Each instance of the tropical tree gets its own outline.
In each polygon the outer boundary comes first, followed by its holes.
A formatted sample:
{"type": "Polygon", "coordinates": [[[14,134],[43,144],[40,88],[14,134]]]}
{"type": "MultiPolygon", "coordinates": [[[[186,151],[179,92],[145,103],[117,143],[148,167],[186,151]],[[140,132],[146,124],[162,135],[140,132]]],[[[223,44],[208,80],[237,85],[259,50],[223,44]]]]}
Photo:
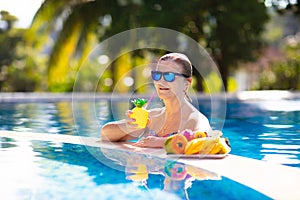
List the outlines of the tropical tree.
{"type": "Polygon", "coordinates": [[[211,6],[212,10],[211,12],[215,19],[216,26],[212,26],[214,30],[213,30],[211,35],[208,39],[208,47],[212,50],[214,57],[217,62],[220,71],[222,75],[224,86],[227,87],[227,85],[230,68],[236,66],[238,62],[249,61],[254,61],[257,56],[262,44],[261,34],[264,30],[264,26],[268,19],[268,16],[264,4],[252,0],[241,3],[237,0],[226,3],[221,1],[214,1],[211,6]]]}
{"type": "MultiPolygon", "coordinates": [[[[279,37],[276,42],[278,50],[282,53],[282,58],[278,60],[271,62],[262,72],[259,81],[259,83],[255,89],[270,89],[293,90],[300,90],[300,81],[299,77],[300,69],[300,58],[299,54],[300,46],[299,21],[300,7],[300,3],[298,0],[294,1],[288,0],[265,0],[265,4],[273,10],[271,11],[276,11],[277,16],[285,19],[289,22],[284,24],[283,33],[278,35],[279,37]]],[[[275,22],[278,28],[278,21],[275,22]]],[[[276,32],[273,29],[272,33],[276,32]]]]}
{"type": "Polygon", "coordinates": [[[18,19],[17,17],[9,13],[8,11],[2,10],[1,12],[0,10],[1,20],[6,22],[6,28],[5,26],[4,31],[8,31],[12,29],[14,24],[14,21],[15,23],[18,19]]]}
{"type": "Polygon", "coordinates": [[[0,89],[1,92],[23,92],[40,91],[45,90],[45,84],[43,78],[45,67],[44,58],[40,56],[36,57],[36,52],[31,46],[27,46],[24,40],[25,29],[17,28],[14,27],[14,23],[19,19],[7,11],[1,11],[1,20],[5,22],[6,26],[0,28],[0,89]]]}
{"type": "MultiPolygon", "coordinates": [[[[13,26],[13,21],[14,23],[17,19],[16,17],[12,15],[7,11],[2,11],[0,12],[1,16],[1,21],[5,22],[6,23],[6,27],[0,28],[0,43],[2,48],[0,50],[0,71],[1,73],[1,68],[6,66],[10,64],[13,60],[15,53],[16,49],[16,45],[21,39],[21,34],[18,32],[11,32],[11,30],[13,26]]],[[[0,90],[1,88],[1,77],[0,79],[0,90]]]]}
{"type": "MultiPolygon", "coordinates": [[[[260,34],[263,30],[264,24],[268,18],[263,2],[258,1],[246,0],[241,3],[239,0],[228,1],[208,0],[177,1],[167,0],[162,1],[152,0],[110,0],[112,1],[98,0],[93,1],[85,0],[45,0],[41,7],[36,14],[32,25],[27,35],[27,40],[38,47],[42,44],[49,43],[49,39],[54,43],[49,50],[50,56],[48,63],[48,82],[50,91],[70,91],[72,87],[74,76],[83,60],[92,47],[95,42],[104,40],[109,37],[126,30],[139,27],[162,27],[172,29],[186,34],[202,44],[211,54],[217,62],[226,88],[227,82],[227,78],[229,74],[229,67],[234,65],[239,61],[249,60],[254,58],[255,52],[260,46],[260,34]]],[[[198,90],[202,90],[201,77],[198,73],[198,90]]],[[[129,43],[124,42],[125,46],[129,43]]]]}

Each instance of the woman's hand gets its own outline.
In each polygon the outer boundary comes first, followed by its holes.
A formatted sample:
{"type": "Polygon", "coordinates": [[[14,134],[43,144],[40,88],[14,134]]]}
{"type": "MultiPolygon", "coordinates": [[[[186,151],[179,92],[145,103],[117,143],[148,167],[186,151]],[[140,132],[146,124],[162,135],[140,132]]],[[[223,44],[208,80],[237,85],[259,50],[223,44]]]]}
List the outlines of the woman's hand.
{"type": "MultiPolygon", "coordinates": [[[[139,129],[138,126],[138,124],[133,123],[137,121],[136,120],[135,118],[131,118],[131,114],[133,113],[132,110],[127,110],[125,114],[126,115],[126,119],[124,120],[126,120],[126,124],[128,128],[133,129],[139,129]]],[[[148,118],[147,125],[148,126],[151,122],[150,118],[148,118]]]]}
{"type": "Polygon", "coordinates": [[[126,120],[125,118],[126,124],[126,126],[131,129],[138,129],[138,124],[133,123],[137,120],[135,119],[130,117],[133,112],[131,110],[127,110],[125,114],[126,116],[126,120]]]}
{"type": "Polygon", "coordinates": [[[166,138],[163,137],[149,136],[145,138],[140,140],[137,142],[133,144],[133,146],[142,147],[160,148],[164,147],[164,143],[166,139],[166,138]]]}

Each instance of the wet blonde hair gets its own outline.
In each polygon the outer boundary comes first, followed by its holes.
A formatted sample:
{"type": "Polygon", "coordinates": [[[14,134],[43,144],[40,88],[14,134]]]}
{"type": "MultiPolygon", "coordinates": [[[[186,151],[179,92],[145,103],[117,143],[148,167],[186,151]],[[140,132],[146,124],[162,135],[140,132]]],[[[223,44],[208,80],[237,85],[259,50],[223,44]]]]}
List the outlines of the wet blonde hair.
{"type": "MultiPolygon", "coordinates": [[[[185,55],[181,53],[170,53],[163,55],[159,60],[158,62],[165,61],[173,61],[182,66],[183,68],[183,74],[189,76],[187,77],[192,77],[192,65],[188,57],[185,55]]],[[[192,99],[189,97],[188,92],[186,89],[184,92],[187,99],[191,102],[192,102],[192,99]]]]}
{"type": "Polygon", "coordinates": [[[161,61],[166,61],[170,60],[175,62],[183,67],[183,74],[187,75],[188,77],[192,77],[192,65],[190,61],[187,56],[181,53],[169,53],[167,54],[166,54],[159,59],[159,63],[161,61]]]}

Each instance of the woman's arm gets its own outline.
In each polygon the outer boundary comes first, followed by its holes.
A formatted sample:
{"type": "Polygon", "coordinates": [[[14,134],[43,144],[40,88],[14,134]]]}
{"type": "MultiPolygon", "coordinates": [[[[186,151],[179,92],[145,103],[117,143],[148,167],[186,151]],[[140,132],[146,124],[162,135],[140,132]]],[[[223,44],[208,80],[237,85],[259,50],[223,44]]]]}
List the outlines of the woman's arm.
{"type": "Polygon", "coordinates": [[[165,140],[168,138],[163,137],[149,136],[133,144],[133,146],[144,147],[159,148],[163,148],[164,146],[165,140]]]}
{"type": "MultiPolygon", "coordinates": [[[[113,141],[111,142],[124,141],[134,139],[140,137],[144,132],[146,128],[137,128],[137,124],[133,124],[131,123],[135,121],[135,119],[130,118],[131,111],[130,110],[126,112],[126,114],[127,118],[123,120],[111,122],[108,123],[103,126],[100,135],[101,140],[104,141],[113,141]]],[[[148,123],[147,127],[149,125],[151,120],[158,117],[161,112],[161,109],[151,109],[153,110],[149,110],[149,116],[148,123]]]]}
{"type": "Polygon", "coordinates": [[[132,139],[136,138],[143,133],[144,129],[138,129],[133,126],[129,126],[127,120],[122,120],[120,121],[110,122],[104,125],[102,128],[100,135],[101,140],[104,141],[113,141],[111,142],[123,141],[132,139]]]}

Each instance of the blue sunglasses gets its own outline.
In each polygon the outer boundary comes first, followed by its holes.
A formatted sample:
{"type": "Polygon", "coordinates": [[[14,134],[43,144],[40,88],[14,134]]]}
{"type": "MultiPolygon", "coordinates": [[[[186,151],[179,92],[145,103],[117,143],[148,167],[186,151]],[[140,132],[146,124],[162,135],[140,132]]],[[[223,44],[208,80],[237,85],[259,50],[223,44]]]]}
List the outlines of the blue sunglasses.
{"type": "Polygon", "coordinates": [[[187,78],[191,77],[184,74],[177,73],[171,72],[165,72],[157,71],[153,70],[152,72],[151,70],[151,75],[153,80],[155,81],[159,81],[162,77],[163,75],[164,80],[168,82],[173,82],[175,80],[175,76],[181,76],[187,78]]]}

